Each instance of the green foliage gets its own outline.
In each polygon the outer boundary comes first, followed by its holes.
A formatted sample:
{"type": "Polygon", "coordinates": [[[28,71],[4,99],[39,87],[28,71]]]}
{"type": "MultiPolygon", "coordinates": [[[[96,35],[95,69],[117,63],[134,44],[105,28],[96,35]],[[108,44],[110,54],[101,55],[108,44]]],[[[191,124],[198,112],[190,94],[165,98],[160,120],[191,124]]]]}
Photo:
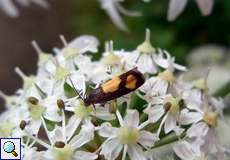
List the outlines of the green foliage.
{"type": "Polygon", "coordinates": [[[144,37],[145,28],[150,28],[152,32],[152,42],[154,46],[167,49],[171,54],[175,56],[178,62],[185,63],[185,57],[192,48],[209,43],[213,43],[223,45],[228,45],[230,41],[230,1],[222,0],[216,0],[215,3],[212,14],[207,17],[202,17],[197,5],[194,1],[190,1],[187,5],[185,11],[173,22],[167,21],[168,0],[157,1],[159,0],[153,0],[149,3],[145,3],[140,0],[127,1],[121,4],[127,9],[141,11],[143,16],[136,18],[122,16],[130,31],[131,32],[127,33],[120,31],[114,26],[109,18],[106,14],[100,7],[100,5],[97,0],[85,1],[74,1],[74,14],[72,24],[74,30],[77,35],[84,34],[91,34],[96,36],[104,43],[105,40],[114,40],[115,44],[115,48],[126,48],[132,50],[143,41],[144,37]]]}

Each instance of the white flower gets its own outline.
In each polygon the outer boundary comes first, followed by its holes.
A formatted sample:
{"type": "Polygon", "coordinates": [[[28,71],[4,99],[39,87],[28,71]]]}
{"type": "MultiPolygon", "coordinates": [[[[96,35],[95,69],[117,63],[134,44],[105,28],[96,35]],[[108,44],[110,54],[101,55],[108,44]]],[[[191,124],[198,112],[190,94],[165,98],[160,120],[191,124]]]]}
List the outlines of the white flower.
{"type": "Polygon", "coordinates": [[[195,116],[191,116],[190,118],[198,120],[199,118],[200,120],[193,124],[187,131],[187,136],[190,138],[196,138],[196,139],[199,143],[199,144],[202,148],[203,153],[215,154],[218,159],[220,160],[224,157],[224,153],[225,149],[219,139],[216,128],[218,124],[218,116],[222,115],[222,110],[217,106],[213,106],[221,103],[217,103],[211,99],[207,96],[206,95],[203,99],[202,107],[198,108],[192,108],[195,109],[199,113],[199,117],[198,114],[195,116]]]}
{"type": "Polygon", "coordinates": [[[83,101],[81,100],[75,99],[73,100],[72,100],[66,104],[65,110],[69,111],[74,113],[73,117],[74,117],[79,120],[76,121],[89,120],[91,120],[92,117],[96,117],[100,119],[109,121],[115,119],[115,115],[109,113],[109,109],[108,107],[104,107],[96,104],[94,109],[92,105],[88,106],[85,106],[83,101]]]}
{"type": "Polygon", "coordinates": [[[44,126],[45,132],[48,138],[49,144],[38,138],[28,133],[27,129],[25,127],[23,130],[28,138],[32,139],[47,149],[42,155],[42,159],[51,160],[55,159],[56,160],[60,160],[64,159],[69,160],[75,159],[78,160],[82,160],[86,159],[91,160],[98,158],[96,154],[83,151],[80,151],[79,148],[84,145],[90,141],[94,138],[94,127],[91,123],[87,122],[85,123],[81,126],[81,130],[76,134],[73,134],[77,131],[77,126],[73,124],[78,123],[72,119],[69,120],[67,124],[66,123],[66,119],[65,114],[63,109],[61,110],[62,118],[62,122],[60,127],[56,125],[54,129],[50,132],[47,128],[45,124],[44,126]]]}
{"type": "MultiPolygon", "coordinates": [[[[167,17],[169,21],[173,21],[182,13],[185,8],[187,3],[188,3],[188,0],[170,0],[169,4],[168,15],[167,17]]],[[[196,4],[197,3],[200,10],[202,14],[202,15],[206,16],[210,14],[211,13],[214,1],[215,0],[196,0],[196,4]]]]}
{"type": "Polygon", "coordinates": [[[194,143],[190,143],[186,141],[181,141],[179,142],[175,145],[174,145],[173,149],[177,156],[181,158],[183,160],[197,160],[195,159],[203,160],[207,160],[207,158],[204,153],[202,153],[201,149],[200,151],[200,146],[198,146],[198,145],[194,143]]]}
{"type": "Polygon", "coordinates": [[[159,136],[162,128],[164,125],[164,131],[167,135],[170,131],[174,131],[177,135],[179,135],[185,130],[179,126],[183,124],[187,125],[196,122],[200,120],[199,113],[198,116],[196,112],[191,112],[186,109],[186,104],[184,104],[184,100],[179,97],[174,97],[170,95],[163,95],[165,96],[160,96],[156,97],[151,101],[153,102],[149,102],[148,106],[144,111],[148,116],[148,118],[149,122],[153,123],[157,122],[161,117],[162,119],[159,126],[157,135],[159,136]]]}
{"type": "Polygon", "coordinates": [[[42,158],[42,154],[44,154],[43,152],[39,152],[37,151],[37,147],[33,147],[33,146],[35,143],[35,141],[32,141],[32,143],[30,143],[30,139],[28,137],[26,143],[22,142],[22,159],[25,160],[29,160],[33,159],[34,160],[38,160],[42,158]]]}
{"type": "Polygon", "coordinates": [[[11,17],[17,17],[19,16],[19,12],[16,6],[15,2],[16,2],[22,6],[27,7],[32,3],[36,4],[44,8],[50,7],[49,6],[49,5],[46,0],[15,0],[17,1],[9,0],[0,0],[0,9],[2,9],[5,13],[11,17]]]}
{"type": "Polygon", "coordinates": [[[121,17],[120,13],[121,13],[128,16],[138,16],[142,15],[138,12],[129,11],[122,7],[124,6],[120,5],[120,1],[121,2],[125,0],[99,0],[100,4],[101,2],[102,9],[104,9],[110,17],[114,24],[120,29],[124,31],[128,31],[128,29],[124,23],[121,17]]]}
{"type": "Polygon", "coordinates": [[[126,51],[120,52],[121,60],[124,62],[126,70],[130,70],[131,68],[138,67],[138,71],[139,70],[143,73],[156,73],[158,69],[157,68],[154,58],[156,51],[153,47],[150,42],[150,30],[148,29],[146,29],[146,35],[145,40],[142,44],[137,47],[137,49],[132,52],[124,52],[126,51]]]}
{"type": "Polygon", "coordinates": [[[112,127],[110,123],[104,123],[98,128],[98,132],[100,136],[107,138],[103,143],[101,147],[102,148],[100,154],[104,155],[105,158],[109,160],[115,160],[118,156],[123,149],[122,160],[126,159],[126,154],[128,153],[129,158],[133,160],[145,160],[147,159],[144,154],[142,147],[147,148],[153,146],[156,139],[156,138],[155,134],[153,134],[147,131],[142,130],[145,125],[149,124],[145,122],[141,124],[139,124],[139,113],[135,110],[128,110],[127,114],[123,120],[118,110],[116,113],[120,124],[120,128],[118,128],[112,127]]]}
{"type": "Polygon", "coordinates": [[[27,111],[23,108],[22,107],[18,107],[16,108],[10,108],[2,113],[1,112],[0,119],[1,120],[0,127],[0,137],[20,137],[20,133],[19,125],[21,120],[27,118],[29,115],[27,111]]]}
{"type": "Polygon", "coordinates": [[[119,54],[120,58],[121,56],[121,60],[124,64],[127,70],[136,67],[143,73],[148,73],[153,74],[157,73],[159,69],[158,68],[160,67],[169,70],[173,72],[176,69],[184,71],[187,69],[183,66],[175,63],[175,58],[170,56],[170,55],[167,51],[159,49],[157,50],[151,45],[150,40],[150,30],[146,28],[146,34],[145,41],[137,47],[137,49],[132,52],[120,51],[119,54]]]}
{"type": "Polygon", "coordinates": [[[154,56],[156,57],[154,58],[157,65],[165,69],[167,69],[171,71],[174,71],[175,69],[183,71],[187,70],[185,69],[187,68],[183,66],[175,63],[175,58],[170,56],[170,55],[166,50],[158,49],[158,55],[154,56]]]}

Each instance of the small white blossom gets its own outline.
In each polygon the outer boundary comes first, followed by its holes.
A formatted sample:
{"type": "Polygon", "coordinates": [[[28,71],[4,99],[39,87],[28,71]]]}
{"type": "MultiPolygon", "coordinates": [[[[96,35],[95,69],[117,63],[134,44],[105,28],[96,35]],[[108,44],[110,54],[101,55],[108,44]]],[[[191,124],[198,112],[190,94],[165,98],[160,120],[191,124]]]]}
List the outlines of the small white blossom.
{"type": "Polygon", "coordinates": [[[122,150],[123,150],[122,159],[124,160],[126,156],[127,152],[130,159],[135,160],[145,160],[147,159],[144,154],[142,147],[147,148],[153,146],[155,141],[156,141],[156,137],[155,134],[153,134],[147,131],[142,130],[144,126],[148,125],[143,123],[139,125],[139,115],[137,111],[135,110],[129,110],[126,115],[124,119],[123,120],[118,110],[117,112],[117,116],[119,120],[120,126],[120,128],[117,128],[113,127],[108,123],[103,123],[100,128],[99,126],[99,132],[98,130],[100,136],[107,138],[103,143],[101,147],[102,148],[100,153],[107,159],[110,160],[115,160],[122,150]]]}

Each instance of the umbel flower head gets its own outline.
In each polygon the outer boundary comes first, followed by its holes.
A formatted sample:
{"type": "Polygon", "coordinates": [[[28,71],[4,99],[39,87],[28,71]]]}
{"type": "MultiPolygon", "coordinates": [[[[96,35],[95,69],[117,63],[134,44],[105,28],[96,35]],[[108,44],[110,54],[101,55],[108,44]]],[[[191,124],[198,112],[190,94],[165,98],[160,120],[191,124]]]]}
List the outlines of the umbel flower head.
{"type": "MultiPolygon", "coordinates": [[[[168,145],[177,156],[184,160],[207,159],[211,156],[223,160],[228,148],[222,144],[216,128],[223,119],[224,104],[221,98],[216,98],[209,94],[206,76],[190,82],[177,77],[177,72],[186,73],[186,68],[176,63],[174,58],[167,51],[154,47],[150,40],[150,32],[147,28],[144,42],[131,51],[123,49],[118,50],[113,47],[113,41],[107,42],[102,58],[97,61],[93,61],[90,53],[97,53],[99,42],[96,37],[87,35],[76,38],[69,43],[65,40],[64,36],[60,36],[64,46],[62,49],[54,48],[55,54],[49,54],[43,51],[34,40],[32,43],[39,57],[37,73],[33,75],[26,75],[19,67],[14,70],[23,79],[23,87],[18,89],[15,94],[10,96],[0,92],[0,96],[6,100],[6,111],[0,115],[0,137],[15,137],[22,138],[23,150],[23,159],[70,160],[86,160],[103,159],[110,160],[121,159],[142,160],[155,159],[160,153],[159,146],[168,145]],[[107,86],[108,94],[113,94],[120,86],[115,84],[120,83],[118,76],[136,67],[145,79],[145,83],[140,87],[126,95],[99,104],[85,103],[85,100],[92,91],[99,87],[103,88],[104,83],[113,78],[107,86]]],[[[123,82],[131,83],[127,87],[135,86],[136,80],[128,76],[123,82]]],[[[102,89],[97,94],[101,96],[105,94],[102,89]]],[[[169,153],[165,158],[173,154],[169,153]]]]}

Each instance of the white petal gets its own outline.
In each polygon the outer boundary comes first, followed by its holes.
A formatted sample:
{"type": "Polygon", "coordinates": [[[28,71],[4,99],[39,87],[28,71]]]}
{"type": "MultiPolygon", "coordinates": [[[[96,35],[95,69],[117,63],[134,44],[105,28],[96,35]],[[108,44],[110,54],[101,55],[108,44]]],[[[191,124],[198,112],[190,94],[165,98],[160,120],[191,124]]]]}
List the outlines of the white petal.
{"type": "Polygon", "coordinates": [[[123,147],[123,145],[119,143],[117,139],[112,139],[105,141],[102,145],[102,149],[100,153],[102,156],[103,154],[105,158],[109,160],[115,160],[119,155],[123,147]]]}
{"type": "Polygon", "coordinates": [[[141,13],[136,11],[130,11],[126,9],[121,5],[118,3],[115,4],[117,8],[118,8],[121,13],[127,16],[133,16],[134,17],[141,16],[141,13]]]}
{"type": "Polygon", "coordinates": [[[29,123],[27,127],[26,128],[30,134],[31,132],[32,136],[34,133],[36,136],[41,126],[41,120],[40,119],[38,120],[33,120],[29,121],[29,123]]]}
{"type": "Polygon", "coordinates": [[[12,17],[16,17],[20,14],[19,13],[13,2],[10,0],[6,0],[8,1],[0,1],[0,6],[2,10],[10,16],[12,17]]]}
{"type": "Polygon", "coordinates": [[[66,135],[67,141],[71,138],[78,127],[81,121],[81,118],[77,118],[74,114],[73,116],[71,116],[66,126],[66,132],[67,130],[66,135]]]}
{"type": "Polygon", "coordinates": [[[167,113],[167,117],[164,125],[164,130],[166,134],[173,130],[175,127],[176,129],[177,124],[176,126],[176,116],[169,113],[167,113]]]}
{"type": "Polygon", "coordinates": [[[140,55],[140,56],[137,62],[138,69],[143,73],[153,73],[153,74],[157,72],[157,68],[156,65],[155,65],[153,60],[151,56],[147,54],[144,54],[140,55]]]}
{"type": "Polygon", "coordinates": [[[53,144],[57,141],[65,141],[65,137],[63,137],[62,128],[58,126],[55,126],[55,129],[50,132],[49,131],[49,135],[51,142],[51,144],[53,144]]]}
{"type": "Polygon", "coordinates": [[[100,136],[105,137],[115,137],[117,132],[117,128],[112,127],[110,123],[106,122],[107,123],[103,123],[98,129],[98,132],[100,136]]]}
{"type": "Polygon", "coordinates": [[[115,4],[117,3],[119,3],[113,0],[100,0],[102,7],[107,13],[110,17],[114,24],[120,29],[124,31],[128,31],[128,29],[124,23],[117,9],[115,4]]]}
{"type": "Polygon", "coordinates": [[[138,141],[141,145],[145,147],[145,148],[153,146],[155,141],[157,140],[157,135],[149,132],[147,131],[140,131],[139,139],[138,141]]]}
{"type": "Polygon", "coordinates": [[[190,160],[194,159],[196,155],[194,153],[192,149],[191,144],[186,141],[182,141],[178,143],[173,147],[173,149],[177,156],[181,158],[183,160],[190,160]]]}
{"type": "Polygon", "coordinates": [[[133,160],[146,160],[147,159],[144,155],[144,153],[142,149],[139,145],[135,144],[136,145],[128,145],[128,154],[130,159],[133,160]]]}
{"type": "Polygon", "coordinates": [[[165,111],[162,105],[156,105],[152,107],[150,107],[150,106],[144,110],[144,113],[148,114],[148,118],[151,123],[155,123],[156,122],[162,117],[165,112],[165,111]]]}
{"type": "Polygon", "coordinates": [[[214,0],[196,0],[197,3],[200,10],[204,16],[206,16],[210,14],[212,10],[214,2],[214,0]]]}
{"type": "Polygon", "coordinates": [[[76,49],[76,51],[80,52],[81,53],[87,52],[88,51],[93,52],[97,52],[98,50],[97,48],[99,44],[99,42],[97,38],[93,36],[88,35],[85,35],[78,37],[71,41],[68,46],[69,47],[76,49]]]}
{"type": "Polygon", "coordinates": [[[183,110],[180,115],[179,122],[179,123],[183,125],[187,125],[193,123],[195,123],[201,120],[202,120],[203,117],[201,113],[197,112],[188,112],[184,110],[183,110]]]}
{"type": "Polygon", "coordinates": [[[124,126],[129,126],[138,127],[139,123],[139,112],[136,110],[129,110],[128,109],[127,114],[124,119],[124,124],[123,122],[124,126]]]}
{"type": "Polygon", "coordinates": [[[93,153],[82,151],[76,151],[74,155],[74,160],[92,160],[97,159],[98,155],[93,153]]]}
{"type": "Polygon", "coordinates": [[[100,119],[104,120],[109,121],[116,119],[116,116],[115,115],[110,113],[108,109],[108,107],[96,107],[96,112],[93,112],[93,115],[100,119]]]}
{"type": "Polygon", "coordinates": [[[78,148],[92,140],[94,137],[94,126],[93,128],[92,124],[86,123],[83,126],[82,124],[82,128],[79,134],[73,137],[69,143],[74,149],[78,148]]]}
{"type": "Polygon", "coordinates": [[[168,13],[167,18],[169,21],[174,21],[183,11],[187,3],[187,0],[170,0],[169,5],[168,13]]]}
{"type": "Polygon", "coordinates": [[[208,133],[209,129],[208,125],[207,124],[203,122],[199,122],[199,123],[194,124],[188,129],[187,134],[188,137],[203,137],[208,133]]]}

